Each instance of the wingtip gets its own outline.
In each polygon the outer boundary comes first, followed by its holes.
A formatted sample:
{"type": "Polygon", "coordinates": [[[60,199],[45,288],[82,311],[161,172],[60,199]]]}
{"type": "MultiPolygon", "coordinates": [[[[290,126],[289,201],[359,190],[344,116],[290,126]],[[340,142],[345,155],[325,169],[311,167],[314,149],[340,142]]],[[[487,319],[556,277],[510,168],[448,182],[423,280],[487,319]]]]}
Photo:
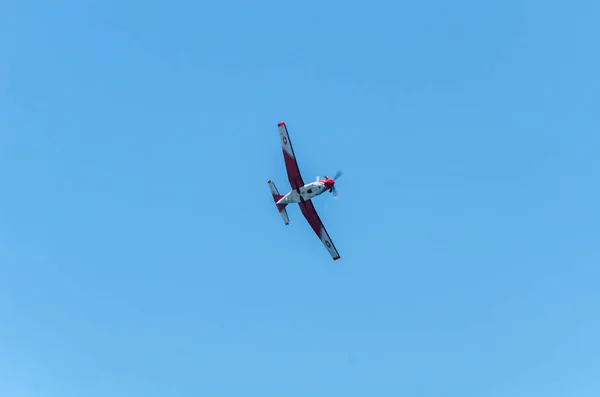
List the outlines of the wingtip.
{"type": "Polygon", "coordinates": [[[282,121],[278,123],[278,127],[280,127],[285,125],[285,121],[282,121]]]}
{"type": "Polygon", "coordinates": [[[342,258],[339,256],[332,259],[335,261],[339,260],[342,258]]]}

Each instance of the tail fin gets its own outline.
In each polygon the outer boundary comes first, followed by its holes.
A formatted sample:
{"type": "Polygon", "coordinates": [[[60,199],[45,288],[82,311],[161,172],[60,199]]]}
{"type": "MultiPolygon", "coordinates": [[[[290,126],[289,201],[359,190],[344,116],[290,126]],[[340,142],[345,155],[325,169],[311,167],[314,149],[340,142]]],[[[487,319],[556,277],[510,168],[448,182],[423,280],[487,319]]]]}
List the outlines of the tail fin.
{"type": "Polygon", "coordinates": [[[278,191],[274,183],[270,180],[268,181],[273,198],[276,204],[277,208],[280,213],[285,224],[287,225],[289,224],[289,220],[288,215],[286,209],[287,204],[277,204],[277,200],[278,201],[285,196],[281,195],[278,191]]]}

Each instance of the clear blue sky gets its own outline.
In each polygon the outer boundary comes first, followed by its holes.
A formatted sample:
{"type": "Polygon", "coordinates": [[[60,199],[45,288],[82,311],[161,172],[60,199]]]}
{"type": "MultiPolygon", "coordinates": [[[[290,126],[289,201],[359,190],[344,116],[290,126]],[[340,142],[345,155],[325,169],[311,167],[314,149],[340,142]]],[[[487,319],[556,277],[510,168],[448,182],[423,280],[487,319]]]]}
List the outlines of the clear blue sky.
{"type": "Polygon", "coordinates": [[[191,0],[99,2],[75,0],[46,1],[8,0],[0,4],[0,179],[0,396],[13,397],[313,396],[510,397],[600,396],[600,186],[600,103],[599,2],[516,1],[330,2],[200,2],[191,0]],[[305,180],[343,170],[337,201],[327,194],[314,202],[343,259],[334,263],[296,207],[289,208],[290,226],[284,226],[272,200],[266,180],[273,179],[282,191],[288,188],[277,129],[278,121],[286,120],[305,180]]]}

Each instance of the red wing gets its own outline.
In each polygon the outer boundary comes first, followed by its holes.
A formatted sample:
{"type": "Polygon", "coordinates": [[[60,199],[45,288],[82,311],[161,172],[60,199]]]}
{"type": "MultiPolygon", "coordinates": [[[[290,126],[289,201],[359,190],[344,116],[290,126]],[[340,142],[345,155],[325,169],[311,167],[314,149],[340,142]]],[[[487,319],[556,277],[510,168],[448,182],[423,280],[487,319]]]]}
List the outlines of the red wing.
{"type": "Polygon", "coordinates": [[[285,122],[280,122],[278,125],[278,130],[279,130],[284,158],[286,168],[290,185],[291,185],[292,189],[297,189],[304,186],[304,182],[301,176],[289,136],[285,122]]]}
{"type": "Polygon", "coordinates": [[[317,213],[315,208],[311,200],[306,200],[299,203],[300,208],[303,214],[314,231],[321,240],[330,254],[334,260],[340,259],[340,256],[317,213]]]}

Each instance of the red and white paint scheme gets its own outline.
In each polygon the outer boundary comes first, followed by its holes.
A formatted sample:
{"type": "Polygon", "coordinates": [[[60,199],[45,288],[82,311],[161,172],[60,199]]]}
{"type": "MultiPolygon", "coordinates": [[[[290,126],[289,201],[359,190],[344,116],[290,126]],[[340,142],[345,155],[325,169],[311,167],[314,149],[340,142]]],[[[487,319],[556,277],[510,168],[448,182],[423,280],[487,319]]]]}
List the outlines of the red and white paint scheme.
{"type": "Polygon", "coordinates": [[[317,178],[315,182],[305,183],[302,178],[291,143],[285,122],[280,122],[278,126],[281,142],[284,160],[287,172],[289,182],[292,188],[290,192],[284,195],[280,194],[272,180],[268,181],[273,198],[285,224],[289,225],[289,220],[286,208],[288,204],[294,203],[298,204],[302,213],[314,231],[320,239],[334,260],[339,260],[340,256],[317,213],[311,200],[317,196],[328,191],[332,193],[337,197],[337,192],[335,188],[335,181],[341,175],[340,171],[335,177],[331,178],[326,176],[322,179],[317,178]]]}

